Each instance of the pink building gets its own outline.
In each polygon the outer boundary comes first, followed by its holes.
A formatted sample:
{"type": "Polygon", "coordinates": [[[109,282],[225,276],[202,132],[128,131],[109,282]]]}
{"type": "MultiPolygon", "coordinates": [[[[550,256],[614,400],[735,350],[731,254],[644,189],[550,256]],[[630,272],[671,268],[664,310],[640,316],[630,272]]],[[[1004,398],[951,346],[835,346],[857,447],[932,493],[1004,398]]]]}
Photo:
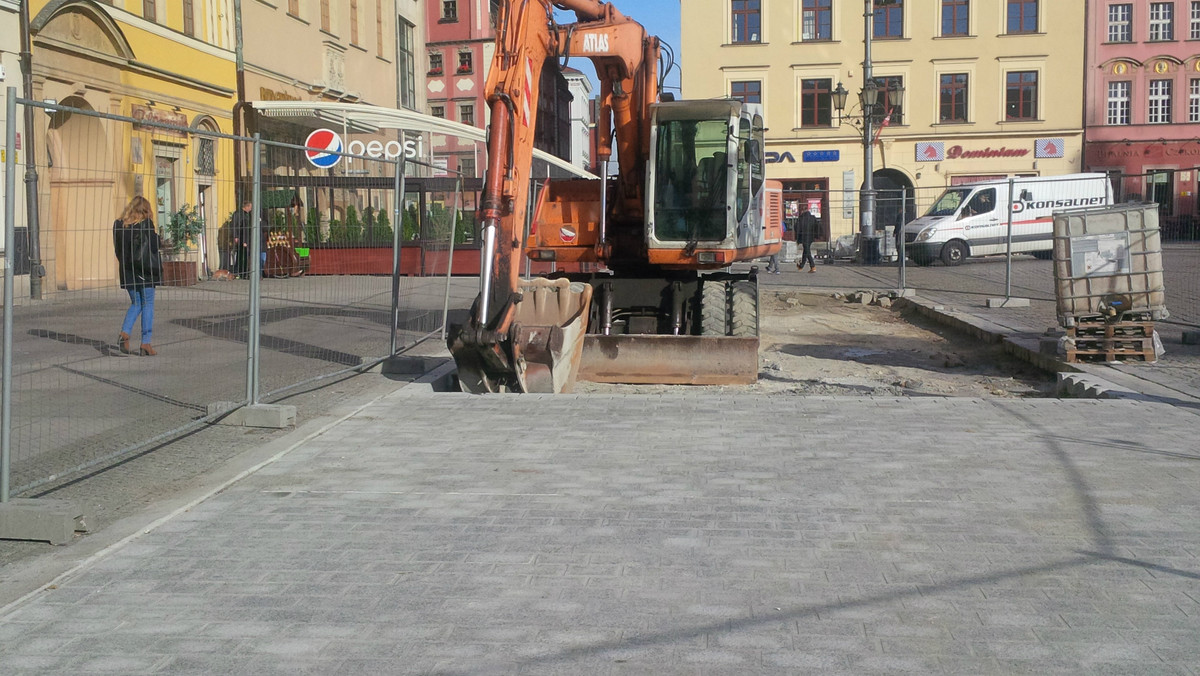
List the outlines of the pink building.
{"type": "Polygon", "coordinates": [[[1115,184],[1119,199],[1142,199],[1159,202],[1166,234],[1188,225],[1197,213],[1197,167],[1200,163],[1200,0],[1153,1],[1088,0],[1084,169],[1126,175],[1115,184]]]}
{"type": "MultiPolygon", "coordinates": [[[[427,69],[425,84],[430,115],[481,128],[486,126],[486,102],[483,95],[487,72],[494,49],[496,3],[461,0],[426,0],[427,39],[426,58],[427,69]]],[[[475,142],[450,136],[434,138],[433,148],[435,163],[445,162],[447,169],[461,171],[468,176],[476,176],[483,161],[483,148],[475,142]]]]}

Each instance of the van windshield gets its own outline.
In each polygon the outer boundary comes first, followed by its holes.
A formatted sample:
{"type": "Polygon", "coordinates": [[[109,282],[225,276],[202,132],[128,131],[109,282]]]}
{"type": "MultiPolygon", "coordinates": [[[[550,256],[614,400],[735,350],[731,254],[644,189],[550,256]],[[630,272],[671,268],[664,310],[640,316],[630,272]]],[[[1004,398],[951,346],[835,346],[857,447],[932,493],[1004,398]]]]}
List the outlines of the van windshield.
{"type": "Polygon", "coordinates": [[[935,202],[926,213],[925,216],[946,216],[955,213],[966,197],[971,192],[972,188],[953,188],[945,191],[935,202]]]}

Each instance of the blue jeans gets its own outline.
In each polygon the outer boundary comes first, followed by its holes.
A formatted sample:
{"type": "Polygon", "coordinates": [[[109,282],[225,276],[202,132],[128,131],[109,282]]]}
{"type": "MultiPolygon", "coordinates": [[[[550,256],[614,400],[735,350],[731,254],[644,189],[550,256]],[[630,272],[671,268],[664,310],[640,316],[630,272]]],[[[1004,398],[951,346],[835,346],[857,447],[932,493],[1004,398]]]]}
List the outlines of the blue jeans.
{"type": "Polygon", "coordinates": [[[136,319],[141,315],[141,343],[148,344],[152,342],[155,291],[155,287],[147,287],[140,289],[127,289],[132,303],[127,311],[122,326],[122,331],[127,334],[132,335],[133,326],[136,319]]]}

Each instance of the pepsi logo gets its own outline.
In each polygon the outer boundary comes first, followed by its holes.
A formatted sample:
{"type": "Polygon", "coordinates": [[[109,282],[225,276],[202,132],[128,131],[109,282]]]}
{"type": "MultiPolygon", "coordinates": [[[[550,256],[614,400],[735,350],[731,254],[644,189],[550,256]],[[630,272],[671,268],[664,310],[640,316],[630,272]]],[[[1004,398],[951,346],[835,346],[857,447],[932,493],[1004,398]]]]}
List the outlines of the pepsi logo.
{"type": "Polygon", "coordinates": [[[334,166],[340,161],[343,148],[342,140],[336,132],[328,129],[318,129],[309,134],[305,142],[305,151],[308,161],[313,165],[319,168],[330,168],[334,166]]]}

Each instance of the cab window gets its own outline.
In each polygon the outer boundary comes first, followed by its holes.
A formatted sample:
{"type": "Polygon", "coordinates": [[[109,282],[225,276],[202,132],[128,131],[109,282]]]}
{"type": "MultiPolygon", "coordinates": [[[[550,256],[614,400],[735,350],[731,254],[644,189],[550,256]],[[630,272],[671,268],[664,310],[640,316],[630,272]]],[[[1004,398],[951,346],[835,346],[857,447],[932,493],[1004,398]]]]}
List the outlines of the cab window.
{"type": "Polygon", "coordinates": [[[994,188],[990,188],[981,190],[971,197],[967,204],[963,209],[959,217],[960,219],[994,212],[996,203],[994,188]]]}

